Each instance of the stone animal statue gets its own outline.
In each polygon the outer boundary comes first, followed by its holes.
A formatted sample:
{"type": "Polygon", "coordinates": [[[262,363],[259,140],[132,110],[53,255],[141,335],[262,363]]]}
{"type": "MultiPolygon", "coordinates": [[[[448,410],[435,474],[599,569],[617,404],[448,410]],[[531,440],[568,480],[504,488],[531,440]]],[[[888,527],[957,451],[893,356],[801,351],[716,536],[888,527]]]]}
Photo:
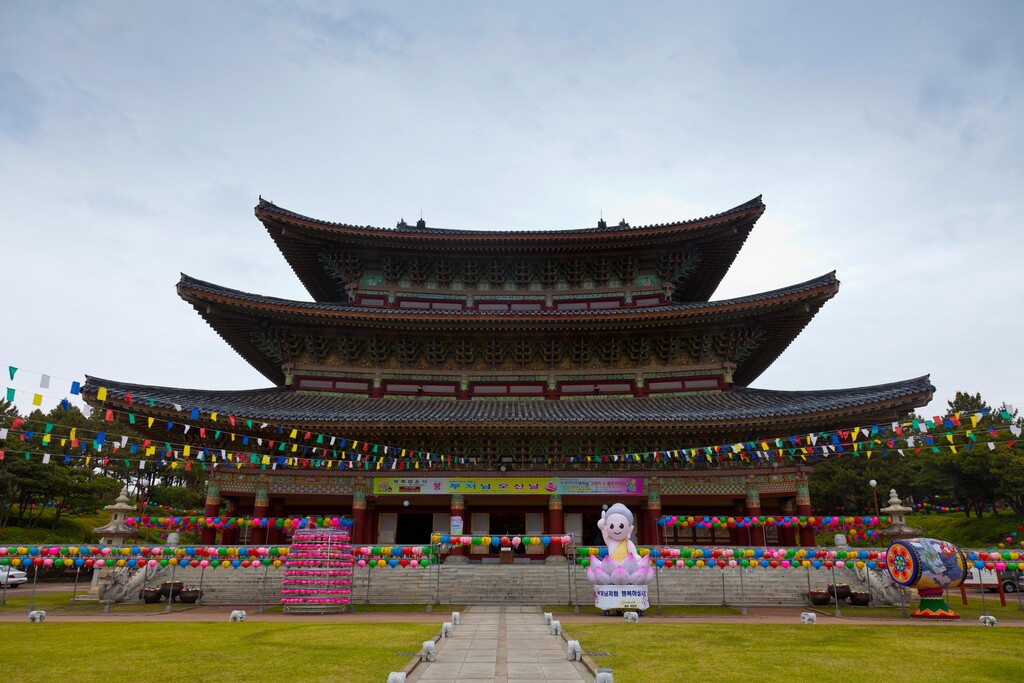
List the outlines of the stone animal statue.
{"type": "Polygon", "coordinates": [[[599,669],[595,676],[595,683],[614,683],[612,672],[610,669],[599,669]]]}
{"type": "Polygon", "coordinates": [[[451,621],[447,621],[442,623],[441,630],[441,638],[451,638],[453,631],[453,625],[451,621]]]}
{"type": "Polygon", "coordinates": [[[554,620],[549,624],[550,635],[557,636],[561,635],[561,625],[559,620],[554,620]]]}
{"type": "Polygon", "coordinates": [[[421,662],[432,662],[436,660],[436,646],[434,640],[428,640],[423,642],[421,652],[421,662]]]}
{"type": "Polygon", "coordinates": [[[107,566],[99,570],[98,587],[100,600],[117,603],[126,602],[135,598],[141,589],[148,585],[154,585],[162,582],[170,576],[170,569],[159,565],[151,567],[147,564],[143,567],[136,568],[107,566]]]}
{"type": "Polygon", "coordinates": [[[229,622],[244,622],[246,618],[246,612],[243,610],[233,610],[229,616],[229,622]]]}
{"type": "Polygon", "coordinates": [[[453,611],[451,614],[451,621],[453,625],[459,625],[461,618],[461,613],[457,611],[453,611]]]}
{"type": "Polygon", "coordinates": [[[812,612],[802,612],[800,615],[802,624],[817,624],[816,613],[812,612]]]}
{"type": "Polygon", "coordinates": [[[627,623],[638,623],[639,617],[638,613],[634,611],[628,611],[623,614],[624,620],[627,623]]]}
{"type": "Polygon", "coordinates": [[[390,672],[386,683],[406,683],[407,678],[405,672],[390,672]]]}
{"type": "Polygon", "coordinates": [[[548,612],[547,613],[543,613],[543,614],[545,625],[550,625],[553,619],[553,617],[552,613],[548,612]]]}
{"type": "Polygon", "coordinates": [[[567,660],[572,661],[582,661],[582,650],[578,640],[569,640],[567,646],[567,660]]]}
{"type": "Polygon", "coordinates": [[[983,615],[979,617],[979,621],[980,625],[985,626],[993,627],[997,626],[997,618],[993,616],[989,615],[983,615]]]}
{"type": "Polygon", "coordinates": [[[41,622],[45,621],[46,616],[46,612],[41,610],[34,610],[28,613],[28,622],[41,622]]]}

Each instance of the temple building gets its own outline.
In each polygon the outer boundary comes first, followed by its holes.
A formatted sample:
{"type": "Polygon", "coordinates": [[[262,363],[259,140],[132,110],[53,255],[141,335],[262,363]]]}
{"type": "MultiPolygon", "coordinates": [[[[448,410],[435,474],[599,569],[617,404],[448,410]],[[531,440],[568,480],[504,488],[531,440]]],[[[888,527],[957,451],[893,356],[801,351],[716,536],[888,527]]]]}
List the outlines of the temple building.
{"type": "MultiPolygon", "coordinates": [[[[928,376],[881,385],[817,391],[774,391],[750,387],[840,288],[834,272],[786,288],[725,300],[710,300],[766,206],[759,197],[722,213],[698,219],[639,227],[622,222],[581,229],[496,231],[442,229],[402,222],[390,229],[327,222],[294,213],[261,198],[254,212],[313,299],[296,301],[239,291],[182,275],[177,291],[241,357],[265,376],[273,387],[233,392],[157,387],[89,377],[84,393],[94,407],[134,412],[175,423],[174,441],[202,449],[243,448],[214,441],[227,415],[252,459],[209,470],[207,515],[274,517],[307,514],[352,514],[355,543],[424,543],[432,532],[502,535],[572,534],[583,543],[593,542],[600,505],[620,501],[634,509],[640,542],[814,544],[811,529],[670,529],[671,538],[659,538],[659,514],[810,514],[807,456],[791,450],[763,460],[734,457],[702,447],[893,421],[932,399],[928,376]]],[[[283,529],[254,529],[250,542],[282,541],[283,529]]],[[[540,559],[561,552],[557,542],[526,550],[540,559]]],[[[486,558],[496,549],[473,545],[451,551],[486,558]]]]}

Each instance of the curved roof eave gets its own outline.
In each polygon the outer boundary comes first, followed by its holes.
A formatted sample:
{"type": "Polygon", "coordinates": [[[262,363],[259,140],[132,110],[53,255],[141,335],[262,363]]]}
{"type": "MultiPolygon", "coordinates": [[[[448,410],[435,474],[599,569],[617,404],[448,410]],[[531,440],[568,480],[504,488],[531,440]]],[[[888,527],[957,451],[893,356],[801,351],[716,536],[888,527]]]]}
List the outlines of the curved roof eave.
{"type": "Polygon", "coordinates": [[[620,225],[611,225],[604,227],[543,230],[534,229],[514,230],[474,230],[435,228],[410,226],[391,228],[355,225],[318,219],[285,209],[261,197],[254,210],[256,215],[261,221],[266,217],[275,217],[316,230],[324,234],[385,237],[398,240],[442,242],[447,239],[455,241],[485,242],[498,240],[536,244],[538,240],[546,242],[574,242],[595,237],[600,240],[618,241],[625,237],[646,233],[694,230],[719,223],[740,214],[760,215],[765,209],[761,194],[754,198],[734,207],[716,214],[680,221],[632,227],[620,225]]]}
{"type": "Polygon", "coordinates": [[[179,296],[193,304],[222,304],[255,312],[259,311],[298,319],[307,318],[322,322],[326,319],[335,319],[341,322],[371,321],[392,324],[399,321],[454,322],[479,320],[489,322],[514,320],[517,325],[532,320],[587,320],[614,321],[618,320],[698,317],[723,311],[752,310],[769,308],[795,298],[831,298],[838,290],[839,283],[834,270],[813,279],[785,287],[736,298],[706,302],[677,303],[639,308],[582,311],[564,310],[497,312],[472,310],[457,311],[361,307],[327,302],[307,302],[268,296],[237,290],[194,278],[183,273],[177,285],[179,296]]]}
{"type": "Polygon", "coordinates": [[[284,384],[285,377],[281,367],[253,337],[252,330],[277,318],[284,324],[314,329],[332,326],[370,330],[397,329],[428,331],[436,336],[439,324],[462,333],[520,332],[527,334],[549,334],[570,325],[589,334],[611,330],[666,329],[680,326],[713,328],[717,325],[734,325],[755,318],[764,327],[765,335],[752,352],[739,364],[734,375],[737,384],[750,384],[781,354],[821,308],[839,290],[834,271],[820,277],[785,288],[724,301],[678,304],[616,311],[562,311],[498,313],[473,311],[412,311],[397,309],[365,309],[323,303],[291,301],[233,290],[183,275],[178,284],[179,295],[193,306],[213,329],[240,355],[263,375],[280,386],[284,384]]]}
{"type": "Polygon", "coordinates": [[[409,401],[365,398],[272,388],[236,391],[199,390],[124,383],[87,376],[83,392],[90,404],[99,405],[95,398],[97,388],[107,388],[107,403],[123,402],[128,393],[136,405],[153,400],[153,409],[186,413],[195,407],[204,412],[272,422],[335,425],[346,428],[421,427],[430,424],[506,424],[549,426],[571,423],[643,424],[673,427],[716,427],[776,420],[794,421],[848,417],[851,422],[857,417],[906,410],[925,404],[935,392],[928,375],[891,383],[841,389],[811,391],[779,391],[738,387],[732,391],[643,398],[607,398],[591,401],[489,401],[483,398],[469,401],[409,401]]]}
{"type": "Polygon", "coordinates": [[[673,295],[676,300],[708,300],[728,271],[765,207],[761,195],[724,212],[690,220],[634,227],[613,226],[564,230],[454,230],[434,228],[382,228],[324,221],[281,208],[261,197],[255,213],[298,278],[316,301],[337,301],[346,298],[342,286],[328,275],[319,259],[323,249],[368,250],[379,254],[383,249],[407,252],[412,250],[483,255],[488,252],[515,253],[564,251],[642,249],[658,251],[682,240],[695,240],[707,246],[700,274],[673,295]]]}

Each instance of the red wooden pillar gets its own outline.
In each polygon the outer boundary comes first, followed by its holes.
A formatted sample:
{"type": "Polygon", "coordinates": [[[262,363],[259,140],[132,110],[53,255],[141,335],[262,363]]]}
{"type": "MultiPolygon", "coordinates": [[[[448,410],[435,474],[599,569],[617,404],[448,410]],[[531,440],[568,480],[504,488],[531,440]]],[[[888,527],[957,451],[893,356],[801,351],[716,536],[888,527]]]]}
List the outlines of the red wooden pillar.
{"type": "Polygon", "coordinates": [[[660,492],[656,489],[651,489],[648,493],[648,499],[644,516],[644,524],[638,537],[642,546],[650,546],[661,545],[660,536],[657,521],[661,514],[661,509],[660,492]]]}
{"type": "MultiPolygon", "coordinates": [[[[240,529],[237,524],[233,526],[226,526],[222,529],[220,543],[223,545],[237,545],[239,537],[240,529]]],[[[234,499],[229,498],[224,500],[224,512],[222,519],[229,519],[238,517],[238,511],[236,503],[234,499]]]]}
{"type": "MultiPolygon", "coordinates": [[[[450,513],[451,517],[457,516],[462,517],[464,526],[463,531],[468,527],[468,521],[465,514],[465,506],[464,497],[457,493],[452,495],[450,506],[450,513]]],[[[461,562],[467,561],[466,556],[466,549],[462,544],[454,545],[453,543],[450,547],[446,561],[461,562]]]]}
{"type": "MultiPolygon", "coordinates": [[[[813,514],[809,495],[809,486],[807,480],[805,479],[797,483],[796,490],[796,507],[797,515],[801,517],[808,517],[813,514]]],[[[801,526],[799,529],[799,545],[806,547],[816,547],[816,542],[815,534],[812,526],[801,526]]]]}
{"type": "MultiPolygon", "coordinates": [[[[206,518],[214,518],[219,516],[220,500],[220,495],[219,484],[212,481],[208,481],[204,512],[206,518]]],[[[203,545],[210,546],[216,544],[216,535],[217,531],[214,526],[204,527],[201,533],[201,541],[203,545]]]]}
{"type": "Polygon", "coordinates": [[[353,520],[353,529],[351,533],[351,543],[358,544],[368,543],[365,540],[367,519],[366,508],[366,492],[364,487],[358,485],[354,487],[353,494],[352,516],[353,520]]]}
{"type": "Polygon", "coordinates": [[[797,528],[794,526],[783,526],[785,525],[779,527],[779,531],[778,536],[780,545],[789,547],[797,545],[797,528]]]}
{"type": "MultiPolygon", "coordinates": [[[[762,515],[758,486],[754,477],[749,477],[747,481],[746,490],[746,507],[745,514],[753,519],[762,515]]],[[[751,546],[765,545],[765,535],[763,527],[759,526],[753,526],[750,530],[751,546]]]]}
{"type": "MultiPolygon", "coordinates": [[[[735,526],[729,529],[730,544],[736,546],[747,545],[747,532],[738,521],[735,526]]],[[[732,516],[740,520],[745,516],[745,507],[743,502],[738,500],[734,500],[732,516]]]]}
{"type": "Polygon", "coordinates": [[[551,537],[550,542],[546,550],[546,562],[562,562],[565,557],[561,537],[564,533],[564,519],[562,503],[560,494],[554,493],[548,498],[547,535],[551,537]]]}
{"type": "Polygon", "coordinates": [[[282,500],[280,498],[270,506],[270,510],[268,514],[269,520],[269,524],[267,528],[266,541],[267,545],[278,545],[282,544],[284,537],[284,532],[283,527],[276,526],[276,520],[284,516],[284,505],[282,500]]]}
{"type": "MultiPolygon", "coordinates": [[[[266,484],[257,485],[253,513],[253,517],[258,518],[267,517],[269,508],[269,490],[266,484]]],[[[253,527],[250,537],[251,544],[265,544],[267,539],[267,529],[262,527],[253,527]]]]}

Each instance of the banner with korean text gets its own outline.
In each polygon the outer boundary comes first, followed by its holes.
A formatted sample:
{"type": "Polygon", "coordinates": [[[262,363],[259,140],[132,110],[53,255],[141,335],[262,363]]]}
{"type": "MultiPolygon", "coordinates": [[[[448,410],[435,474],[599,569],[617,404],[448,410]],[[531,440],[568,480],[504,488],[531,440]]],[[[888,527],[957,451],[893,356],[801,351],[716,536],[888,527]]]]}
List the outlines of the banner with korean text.
{"type": "Polygon", "coordinates": [[[638,495],[643,493],[642,478],[637,477],[418,477],[385,477],[373,479],[373,495],[470,494],[505,495],[548,495],[552,494],[583,495],[587,494],[610,495],[638,495]]]}

